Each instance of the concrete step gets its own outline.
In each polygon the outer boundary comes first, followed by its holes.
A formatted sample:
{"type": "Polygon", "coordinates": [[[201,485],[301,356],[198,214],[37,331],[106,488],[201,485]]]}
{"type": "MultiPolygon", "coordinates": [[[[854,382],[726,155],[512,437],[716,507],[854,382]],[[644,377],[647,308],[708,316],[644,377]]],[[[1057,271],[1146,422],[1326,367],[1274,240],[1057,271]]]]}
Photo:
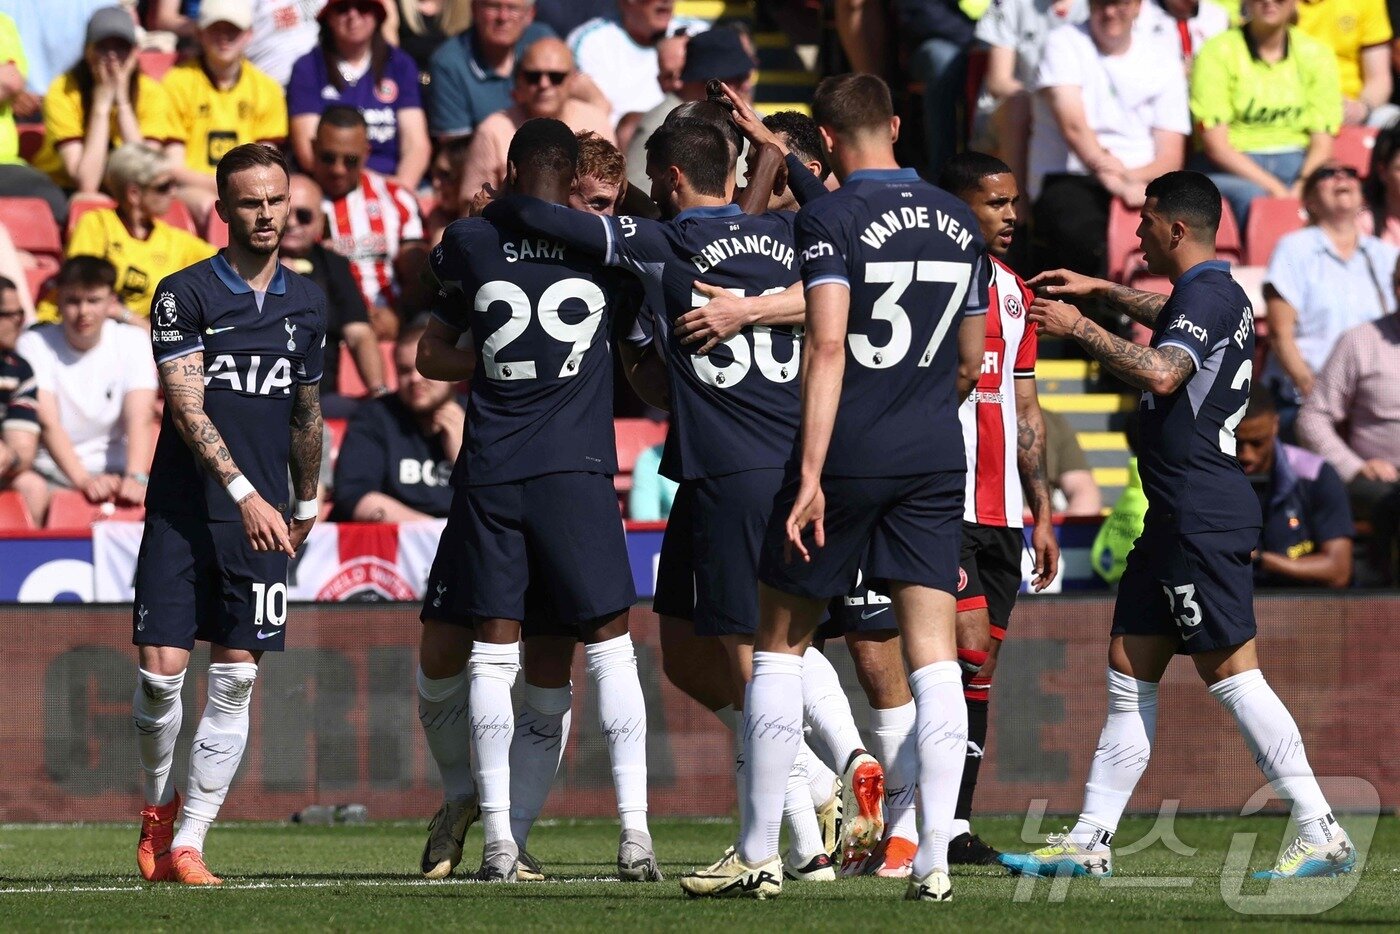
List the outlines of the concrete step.
{"type": "Polygon", "coordinates": [[[1115,393],[1074,393],[1070,394],[1047,394],[1040,397],[1042,408],[1064,414],[1113,414],[1131,411],[1138,405],[1138,398],[1132,395],[1115,393]]]}

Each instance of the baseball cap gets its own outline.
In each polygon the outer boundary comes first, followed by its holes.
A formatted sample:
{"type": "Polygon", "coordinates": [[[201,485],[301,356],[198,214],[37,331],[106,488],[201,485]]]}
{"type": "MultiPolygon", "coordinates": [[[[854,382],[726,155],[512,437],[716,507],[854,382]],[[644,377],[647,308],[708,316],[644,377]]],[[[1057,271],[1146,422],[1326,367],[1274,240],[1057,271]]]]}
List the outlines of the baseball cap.
{"type": "Polygon", "coordinates": [[[704,81],[714,78],[725,79],[749,74],[756,66],[744,46],[738,32],[730,27],[717,27],[695,35],[688,40],[685,53],[685,62],[680,79],[687,82],[704,81]]]}
{"type": "Polygon", "coordinates": [[[136,40],[135,25],[131,15],[124,7],[116,5],[96,9],[89,19],[86,30],[85,45],[92,45],[109,38],[120,38],[135,46],[136,40]]]}
{"type": "Polygon", "coordinates": [[[198,23],[200,28],[206,28],[218,22],[226,22],[242,30],[251,28],[253,20],[252,0],[202,0],[199,11],[198,23]]]}

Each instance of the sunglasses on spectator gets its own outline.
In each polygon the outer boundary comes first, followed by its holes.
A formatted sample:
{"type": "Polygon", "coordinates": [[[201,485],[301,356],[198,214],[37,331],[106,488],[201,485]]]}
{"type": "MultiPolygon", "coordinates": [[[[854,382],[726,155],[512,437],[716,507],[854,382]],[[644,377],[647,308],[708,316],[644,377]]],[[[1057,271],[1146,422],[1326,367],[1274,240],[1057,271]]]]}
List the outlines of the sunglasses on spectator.
{"type": "Polygon", "coordinates": [[[330,11],[332,15],[337,14],[341,15],[353,11],[364,16],[373,16],[383,12],[383,7],[378,3],[371,0],[343,0],[343,2],[334,3],[330,11]]]}
{"type": "Polygon", "coordinates": [[[341,154],[323,151],[318,154],[318,158],[321,164],[328,166],[334,166],[338,164],[342,164],[348,169],[354,169],[359,166],[361,159],[360,155],[350,154],[341,154]]]}
{"type": "Polygon", "coordinates": [[[1318,182],[1340,176],[1355,180],[1360,178],[1358,170],[1350,166],[1326,166],[1316,170],[1311,177],[1314,182],[1318,182]]]}
{"type": "Polygon", "coordinates": [[[569,71],[541,70],[527,70],[521,72],[522,77],[527,85],[532,86],[539,84],[543,78],[548,78],[550,85],[561,86],[569,77],[569,71]]]}
{"type": "Polygon", "coordinates": [[[168,195],[174,190],[176,183],[174,179],[166,179],[158,183],[154,183],[147,186],[148,191],[161,195],[168,195]]]}
{"type": "Polygon", "coordinates": [[[299,207],[294,209],[291,213],[292,218],[297,225],[304,226],[310,225],[315,219],[315,212],[312,208],[306,207],[299,207]]]}

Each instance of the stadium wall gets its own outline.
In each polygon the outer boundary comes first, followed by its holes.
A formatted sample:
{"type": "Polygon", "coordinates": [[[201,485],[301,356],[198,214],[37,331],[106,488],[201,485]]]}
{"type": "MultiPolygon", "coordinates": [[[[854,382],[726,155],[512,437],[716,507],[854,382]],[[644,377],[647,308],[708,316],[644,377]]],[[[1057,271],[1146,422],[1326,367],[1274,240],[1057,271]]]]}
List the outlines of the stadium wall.
{"type": "MultiPolygon", "coordinates": [[[[306,604],[291,609],[287,653],[267,657],[254,694],[250,745],[224,813],[236,819],[284,818],[311,803],[362,803],[374,818],[427,818],[439,801],[435,778],[415,715],[416,606],[403,604],[306,604]]],[[[129,606],[65,605],[0,609],[8,656],[0,696],[0,821],[134,819],[138,808],[138,771],[129,718],[134,672],[129,606]]],[[[1257,600],[1265,672],[1296,716],[1318,775],[1359,777],[1375,786],[1386,809],[1400,806],[1400,641],[1400,595],[1270,596],[1257,600]]],[[[980,813],[1023,813],[1039,799],[1053,812],[1075,812],[1104,711],[1105,642],[1111,604],[1103,597],[1029,599],[1018,609],[995,681],[991,733],[976,804],[980,813]]],[[[1181,811],[1237,811],[1262,782],[1229,717],[1206,693],[1188,662],[1178,659],[1165,677],[1154,758],[1132,802],[1133,810],[1156,812],[1165,799],[1178,800],[1181,811]]],[[[639,605],[632,618],[650,716],[651,805],[655,815],[723,816],[733,812],[730,740],[715,718],[672,689],[661,672],[655,615],[639,605]]],[[[571,742],[546,814],[556,816],[608,816],[614,808],[606,750],[596,734],[596,704],[580,660],[575,669],[575,709],[571,742]]],[[[185,685],[185,734],[175,762],[182,784],[190,736],[203,705],[205,652],[185,685]]],[[[863,726],[866,708],[843,646],[829,647],[863,726]]]]}

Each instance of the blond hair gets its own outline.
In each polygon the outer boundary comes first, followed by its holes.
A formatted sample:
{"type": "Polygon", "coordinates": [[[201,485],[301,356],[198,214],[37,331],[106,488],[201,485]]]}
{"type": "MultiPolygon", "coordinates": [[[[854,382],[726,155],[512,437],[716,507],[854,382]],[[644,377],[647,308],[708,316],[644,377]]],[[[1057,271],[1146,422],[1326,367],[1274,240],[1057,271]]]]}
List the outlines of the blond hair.
{"type": "Polygon", "coordinates": [[[161,175],[170,172],[170,166],[160,151],[145,143],[127,143],[116,149],[109,157],[104,177],[104,186],[109,194],[120,201],[129,185],[145,186],[161,175]]]}

